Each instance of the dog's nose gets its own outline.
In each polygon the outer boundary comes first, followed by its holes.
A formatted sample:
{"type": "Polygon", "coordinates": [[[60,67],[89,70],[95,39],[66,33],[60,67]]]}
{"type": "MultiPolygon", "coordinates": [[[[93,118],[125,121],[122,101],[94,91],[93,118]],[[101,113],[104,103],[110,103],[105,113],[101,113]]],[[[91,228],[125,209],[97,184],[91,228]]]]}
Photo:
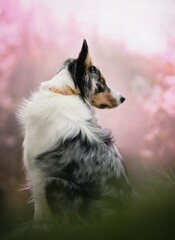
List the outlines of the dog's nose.
{"type": "Polygon", "coordinates": [[[122,104],[125,100],[125,99],[122,95],[120,99],[120,100],[122,104]]]}

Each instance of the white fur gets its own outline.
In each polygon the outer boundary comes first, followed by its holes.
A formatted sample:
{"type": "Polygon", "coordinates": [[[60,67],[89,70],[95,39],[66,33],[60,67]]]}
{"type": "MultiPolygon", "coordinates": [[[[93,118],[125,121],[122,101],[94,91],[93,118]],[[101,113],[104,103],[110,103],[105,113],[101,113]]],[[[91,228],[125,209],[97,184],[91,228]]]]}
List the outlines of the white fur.
{"type": "Polygon", "coordinates": [[[62,90],[61,86],[66,88],[65,81],[66,79],[68,85],[74,88],[70,80],[69,82],[69,77],[67,69],[61,71],[57,76],[50,80],[42,83],[40,89],[32,95],[31,99],[25,101],[19,112],[20,117],[20,121],[24,127],[25,135],[24,143],[24,147],[28,149],[28,157],[33,158],[38,155],[50,148],[61,138],[65,139],[72,136],[80,130],[90,139],[97,138],[93,134],[91,130],[92,127],[84,123],[88,121],[93,118],[92,114],[88,107],[80,100],[78,96],[74,95],[64,95],[51,92],[48,88],[56,87],[62,90]],[[36,144],[32,139],[39,139],[36,144]]]}
{"type": "Polygon", "coordinates": [[[118,105],[118,107],[121,103],[121,99],[122,95],[117,91],[111,88],[110,89],[111,95],[115,98],[116,98],[118,105]]]}
{"type": "Polygon", "coordinates": [[[50,80],[48,81],[44,81],[46,82],[41,83],[41,89],[46,90],[48,90],[50,87],[55,88],[61,89],[64,90],[68,87],[72,88],[70,89],[75,89],[75,87],[71,77],[68,70],[66,69],[68,68],[65,68],[63,69],[56,75],[50,80]]]}

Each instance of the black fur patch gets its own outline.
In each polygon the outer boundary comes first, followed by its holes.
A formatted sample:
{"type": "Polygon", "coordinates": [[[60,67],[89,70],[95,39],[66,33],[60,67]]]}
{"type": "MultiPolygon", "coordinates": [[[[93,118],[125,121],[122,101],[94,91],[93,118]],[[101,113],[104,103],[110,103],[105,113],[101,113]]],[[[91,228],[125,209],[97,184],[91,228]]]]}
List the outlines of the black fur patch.
{"type": "Polygon", "coordinates": [[[92,82],[91,82],[88,74],[86,74],[86,71],[83,65],[77,65],[77,61],[75,59],[74,62],[70,63],[68,67],[69,73],[70,73],[75,85],[75,87],[79,89],[80,91],[80,95],[83,100],[87,99],[89,98],[92,86],[92,82]]]}
{"type": "MultiPolygon", "coordinates": [[[[68,64],[67,63],[69,72],[70,73],[75,85],[75,87],[79,89],[80,91],[80,95],[82,98],[84,100],[88,98],[89,98],[90,93],[92,86],[92,84],[90,80],[88,72],[89,68],[89,67],[86,62],[88,55],[88,46],[86,40],[84,40],[80,53],[77,59],[75,59],[68,64]]],[[[68,62],[67,60],[66,62],[68,62]]]]}

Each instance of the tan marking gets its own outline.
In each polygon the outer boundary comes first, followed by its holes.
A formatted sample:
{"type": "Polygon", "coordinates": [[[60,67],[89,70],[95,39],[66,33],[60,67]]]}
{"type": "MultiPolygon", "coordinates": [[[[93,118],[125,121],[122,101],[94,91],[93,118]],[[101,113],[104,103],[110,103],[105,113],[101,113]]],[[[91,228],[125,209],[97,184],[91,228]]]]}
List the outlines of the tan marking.
{"type": "Polygon", "coordinates": [[[92,105],[98,108],[100,108],[101,105],[105,105],[109,108],[112,108],[117,106],[117,104],[118,106],[117,99],[112,96],[110,92],[111,91],[105,91],[105,92],[97,94],[94,94],[91,99],[91,101],[92,105]]]}
{"type": "Polygon", "coordinates": [[[92,61],[89,53],[89,51],[86,57],[85,63],[86,69],[86,73],[90,72],[88,71],[91,65],[92,65],[92,61]]]}
{"type": "Polygon", "coordinates": [[[69,87],[68,87],[64,90],[63,90],[55,88],[49,88],[49,89],[51,92],[60,94],[65,95],[79,95],[79,91],[78,90],[74,90],[69,87]]]}

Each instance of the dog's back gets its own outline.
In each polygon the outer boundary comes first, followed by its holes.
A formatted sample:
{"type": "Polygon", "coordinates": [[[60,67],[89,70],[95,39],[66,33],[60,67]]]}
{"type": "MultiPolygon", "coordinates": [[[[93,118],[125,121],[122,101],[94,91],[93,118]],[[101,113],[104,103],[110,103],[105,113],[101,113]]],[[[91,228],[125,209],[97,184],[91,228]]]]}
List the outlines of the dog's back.
{"type": "Polygon", "coordinates": [[[87,213],[94,213],[96,209],[101,209],[102,204],[106,209],[111,199],[120,200],[124,194],[129,193],[130,187],[126,171],[121,156],[114,145],[110,134],[98,126],[91,104],[100,108],[117,106],[123,101],[122,96],[118,96],[114,91],[108,88],[103,79],[99,82],[94,82],[95,76],[101,74],[95,67],[91,65],[87,50],[86,42],[84,42],[83,47],[77,60],[72,60],[68,61],[63,69],[52,79],[42,84],[38,92],[34,93],[31,99],[25,103],[20,112],[22,122],[24,126],[25,135],[24,142],[24,163],[26,170],[32,189],[35,206],[35,219],[47,219],[51,216],[56,215],[61,218],[66,216],[83,215],[87,213]],[[83,78],[84,82],[78,83],[77,80],[83,78]],[[84,61],[83,66],[79,67],[80,61],[84,61]],[[89,74],[89,79],[86,75],[89,74]]]}

